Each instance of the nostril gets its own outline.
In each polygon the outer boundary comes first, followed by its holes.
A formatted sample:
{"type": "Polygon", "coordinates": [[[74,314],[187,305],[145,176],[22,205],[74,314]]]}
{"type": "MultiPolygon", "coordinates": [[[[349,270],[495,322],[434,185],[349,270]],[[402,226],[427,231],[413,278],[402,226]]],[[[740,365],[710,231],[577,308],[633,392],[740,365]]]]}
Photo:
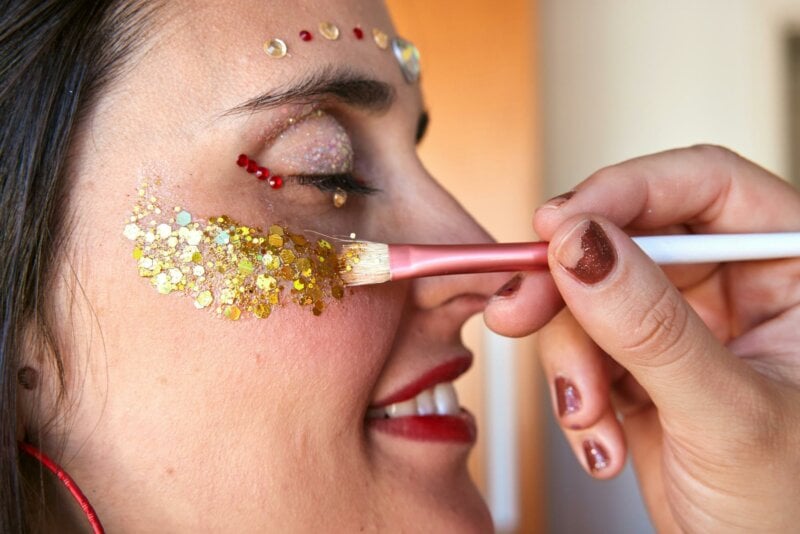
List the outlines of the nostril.
{"type": "Polygon", "coordinates": [[[522,283],[522,274],[518,273],[503,285],[494,295],[496,297],[505,298],[509,298],[516,294],[522,283]]]}
{"type": "Polygon", "coordinates": [[[498,286],[507,281],[508,273],[490,273],[485,274],[472,274],[450,275],[416,279],[411,282],[412,292],[415,305],[422,309],[431,309],[445,306],[459,309],[459,314],[470,316],[483,311],[491,300],[498,286]]]}

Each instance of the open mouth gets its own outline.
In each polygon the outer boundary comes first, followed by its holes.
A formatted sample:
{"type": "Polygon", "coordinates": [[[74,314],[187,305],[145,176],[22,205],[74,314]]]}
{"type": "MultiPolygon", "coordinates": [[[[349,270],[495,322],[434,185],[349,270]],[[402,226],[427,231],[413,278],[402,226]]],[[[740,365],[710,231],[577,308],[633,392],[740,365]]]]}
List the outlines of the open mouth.
{"type": "Polygon", "coordinates": [[[418,441],[429,441],[473,443],[476,438],[476,428],[474,417],[460,406],[458,396],[452,382],[457,377],[464,373],[471,365],[471,355],[451,360],[429,371],[419,378],[383,400],[370,407],[367,413],[367,423],[370,428],[396,436],[418,441]]]}
{"type": "Polygon", "coordinates": [[[397,402],[381,407],[371,408],[367,414],[367,419],[381,419],[405,417],[410,416],[457,415],[461,410],[456,390],[451,382],[443,382],[421,392],[413,398],[403,401],[397,402]]]}

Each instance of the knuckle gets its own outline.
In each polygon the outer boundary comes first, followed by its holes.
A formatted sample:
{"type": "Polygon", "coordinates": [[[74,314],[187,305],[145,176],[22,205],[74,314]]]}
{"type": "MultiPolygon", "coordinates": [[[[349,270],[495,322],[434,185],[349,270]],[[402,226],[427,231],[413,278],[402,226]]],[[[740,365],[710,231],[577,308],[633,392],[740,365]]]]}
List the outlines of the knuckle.
{"type": "Polygon", "coordinates": [[[649,366],[661,366],[670,364],[681,357],[687,351],[682,347],[689,321],[689,317],[687,309],[673,293],[669,287],[665,287],[657,296],[652,303],[645,308],[643,312],[636,311],[632,313],[639,318],[634,317],[632,333],[629,340],[622,348],[627,352],[638,356],[641,364],[649,366]]]}
{"type": "Polygon", "coordinates": [[[734,158],[740,157],[738,154],[729,148],[720,145],[703,143],[704,144],[698,144],[691,146],[688,150],[698,153],[704,160],[709,158],[713,160],[724,161],[734,158]]]}
{"type": "Polygon", "coordinates": [[[588,184],[609,182],[618,180],[625,175],[624,167],[625,163],[624,162],[604,167],[593,172],[584,182],[588,184]]]}

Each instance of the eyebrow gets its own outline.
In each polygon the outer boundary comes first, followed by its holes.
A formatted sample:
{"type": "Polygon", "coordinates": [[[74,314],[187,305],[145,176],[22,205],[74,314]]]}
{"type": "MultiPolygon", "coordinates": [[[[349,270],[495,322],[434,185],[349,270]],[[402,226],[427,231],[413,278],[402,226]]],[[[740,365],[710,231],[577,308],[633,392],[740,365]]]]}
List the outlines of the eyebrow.
{"type": "Polygon", "coordinates": [[[260,94],[224,112],[223,116],[246,114],[270,109],[289,104],[310,103],[328,98],[336,100],[346,105],[369,111],[380,112],[387,110],[395,100],[395,90],[392,85],[374,79],[370,79],[351,71],[325,69],[286,87],[260,94]]]}

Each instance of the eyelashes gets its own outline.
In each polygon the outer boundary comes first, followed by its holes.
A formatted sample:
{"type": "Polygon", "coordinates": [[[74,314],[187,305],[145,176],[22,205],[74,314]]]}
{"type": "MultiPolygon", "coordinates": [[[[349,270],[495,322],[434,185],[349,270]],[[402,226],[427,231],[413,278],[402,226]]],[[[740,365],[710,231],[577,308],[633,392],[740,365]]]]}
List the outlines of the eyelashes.
{"type": "Polygon", "coordinates": [[[349,194],[362,195],[370,195],[379,192],[379,190],[366,184],[362,181],[355,177],[354,173],[336,173],[334,174],[310,174],[292,175],[290,178],[294,179],[300,185],[314,186],[321,191],[327,193],[333,193],[337,191],[343,191],[349,194]]]}
{"type": "MultiPolygon", "coordinates": [[[[324,193],[332,193],[332,201],[335,208],[342,208],[347,201],[349,194],[364,196],[377,192],[375,188],[369,186],[359,179],[351,172],[334,173],[293,174],[288,177],[293,180],[300,186],[312,186],[324,193]]],[[[272,189],[279,189],[285,184],[282,176],[272,174],[268,168],[260,165],[257,161],[244,154],[240,154],[236,160],[236,164],[249,174],[254,175],[258,180],[266,181],[272,189]]]]}

